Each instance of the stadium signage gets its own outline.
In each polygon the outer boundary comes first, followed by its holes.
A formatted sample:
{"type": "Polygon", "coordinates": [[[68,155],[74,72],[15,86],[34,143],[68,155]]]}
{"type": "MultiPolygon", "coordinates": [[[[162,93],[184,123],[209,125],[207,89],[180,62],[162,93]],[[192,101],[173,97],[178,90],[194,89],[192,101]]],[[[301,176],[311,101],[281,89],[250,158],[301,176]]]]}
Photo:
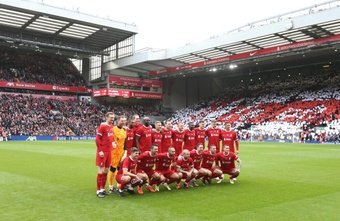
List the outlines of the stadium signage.
{"type": "Polygon", "coordinates": [[[5,92],[0,92],[0,95],[5,94],[7,94],[17,96],[29,96],[35,98],[42,98],[58,100],[62,101],[77,100],[77,97],[75,96],[62,96],[50,95],[34,94],[17,93],[5,92]]]}
{"type": "Polygon", "coordinates": [[[79,93],[89,93],[93,90],[84,87],[64,86],[52,85],[46,84],[32,83],[18,82],[14,82],[0,81],[0,87],[5,88],[28,89],[31,90],[56,91],[62,92],[79,93]]]}
{"type": "Polygon", "coordinates": [[[196,62],[191,64],[180,66],[167,68],[149,72],[149,76],[154,76],[167,73],[174,73],[178,71],[184,70],[188,70],[197,68],[201,68],[206,66],[232,61],[249,58],[255,56],[267,55],[299,48],[310,47],[327,43],[333,42],[340,41],[340,34],[336,35],[315,39],[299,42],[282,45],[253,51],[232,55],[214,59],[208,61],[204,61],[196,62]]]}
{"type": "Polygon", "coordinates": [[[105,88],[105,89],[94,90],[92,94],[94,98],[95,97],[99,97],[103,96],[116,97],[132,98],[143,99],[162,99],[162,94],[157,93],[145,92],[137,92],[128,90],[118,89],[114,89],[110,88],[108,89],[105,88]]]}
{"type": "Polygon", "coordinates": [[[162,99],[162,94],[149,93],[145,92],[131,92],[131,97],[137,98],[140,99],[162,99]]]}
{"type": "Polygon", "coordinates": [[[127,86],[146,87],[161,88],[162,86],[162,81],[157,80],[145,79],[137,78],[133,77],[129,77],[114,75],[109,75],[108,79],[109,83],[109,84],[122,85],[127,86]]]}

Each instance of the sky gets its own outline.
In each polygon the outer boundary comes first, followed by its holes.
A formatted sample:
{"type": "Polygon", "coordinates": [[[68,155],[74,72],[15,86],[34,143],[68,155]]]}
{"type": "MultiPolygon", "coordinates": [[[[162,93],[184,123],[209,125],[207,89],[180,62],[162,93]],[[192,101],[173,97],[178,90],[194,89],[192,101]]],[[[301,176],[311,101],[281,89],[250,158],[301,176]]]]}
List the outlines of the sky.
{"type": "Polygon", "coordinates": [[[227,0],[211,0],[207,1],[199,0],[127,0],[39,0],[45,4],[61,7],[82,12],[131,24],[136,24],[138,29],[138,33],[136,37],[136,50],[142,49],[147,47],[164,49],[181,47],[189,43],[199,43],[213,36],[221,35],[231,30],[255,21],[278,15],[325,2],[325,0],[287,0],[281,1],[269,0],[239,0],[235,1],[227,0]]]}

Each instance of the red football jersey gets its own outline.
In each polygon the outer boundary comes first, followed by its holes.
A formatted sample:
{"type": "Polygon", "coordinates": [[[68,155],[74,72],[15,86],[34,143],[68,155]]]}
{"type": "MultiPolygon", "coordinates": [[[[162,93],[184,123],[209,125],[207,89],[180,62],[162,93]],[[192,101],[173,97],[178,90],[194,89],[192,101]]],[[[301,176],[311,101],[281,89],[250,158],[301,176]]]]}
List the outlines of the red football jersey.
{"type": "Polygon", "coordinates": [[[195,128],[195,134],[196,146],[198,143],[202,143],[204,146],[205,148],[205,140],[206,134],[206,130],[204,129],[195,128]]]}
{"type": "Polygon", "coordinates": [[[152,138],[151,133],[152,135],[152,129],[151,127],[147,127],[144,125],[139,127],[135,135],[140,137],[139,142],[139,148],[141,152],[142,153],[146,151],[150,150],[152,143],[152,138]]]}
{"type": "Polygon", "coordinates": [[[191,151],[190,152],[190,156],[193,160],[194,166],[195,169],[199,169],[201,167],[201,163],[203,158],[203,155],[202,154],[198,154],[196,150],[195,149],[191,151]]]}
{"type": "Polygon", "coordinates": [[[190,171],[193,167],[193,160],[190,158],[189,158],[186,160],[185,161],[183,157],[181,157],[177,160],[176,165],[179,167],[183,170],[186,171],[190,171]]]}
{"type": "Polygon", "coordinates": [[[104,152],[109,152],[112,150],[113,134],[113,125],[109,125],[106,123],[102,123],[98,128],[97,132],[96,139],[97,152],[103,151],[104,152]]]}
{"type": "Polygon", "coordinates": [[[170,146],[171,148],[172,144],[172,130],[163,129],[162,134],[163,134],[162,141],[162,150],[159,150],[160,154],[162,152],[167,152],[170,146]]]}
{"type": "Polygon", "coordinates": [[[147,151],[139,155],[138,159],[137,168],[142,170],[145,171],[149,171],[153,169],[154,169],[155,164],[157,159],[156,156],[151,156],[151,152],[149,151],[147,151]]]}
{"type": "Polygon", "coordinates": [[[204,150],[202,154],[203,156],[202,162],[201,166],[202,168],[211,169],[213,164],[215,160],[215,157],[216,155],[211,154],[210,150],[204,150]]]}
{"type": "Polygon", "coordinates": [[[181,131],[175,130],[174,130],[172,134],[173,147],[175,148],[176,154],[177,155],[181,154],[183,148],[183,144],[184,140],[185,131],[179,132],[181,131]]]}
{"type": "Polygon", "coordinates": [[[156,168],[156,170],[161,171],[165,171],[171,169],[172,164],[175,162],[175,158],[173,157],[169,157],[168,153],[161,153],[157,155],[156,168]]]}
{"type": "Polygon", "coordinates": [[[218,128],[209,128],[206,130],[206,134],[208,138],[208,149],[210,149],[210,145],[214,144],[215,146],[216,144],[217,152],[221,151],[220,150],[220,129],[218,128]]]}
{"type": "Polygon", "coordinates": [[[190,151],[193,149],[195,149],[196,142],[195,141],[195,132],[194,130],[190,131],[192,130],[187,130],[185,131],[184,140],[184,144],[183,149],[188,149],[190,151]]]}
{"type": "Polygon", "coordinates": [[[229,152],[229,154],[225,156],[223,152],[220,153],[216,154],[216,160],[217,164],[219,161],[222,170],[231,170],[235,168],[235,161],[239,159],[238,158],[233,152],[229,152]]]}
{"type": "Polygon", "coordinates": [[[126,144],[127,154],[130,154],[130,151],[133,146],[134,148],[133,143],[134,145],[134,139],[135,135],[133,129],[128,128],[126,131],[126,136],[127,134],[126,140],[126,144]]]}
{"type": "Polygon", "coordinates": [[[136,174],[136,170],[137,160],[130,159],[132,158],[130,157],[126,157],[122,162],[120,168],[118,172],[118,176],[119,175],[123,174],[123,170],[126,169],[128,170],[126,171],[136,174]]]}
{"type": "Polygon", "coordinates": [[[237,135],[235,131],[231,131],[221,130],[222,148],[224,145],[228,145],[230,147],[230,151],[234,153],[235,152],[235,148],[234,143],[235,145],[235,141],[238,141],[237,135]]]}
{"type": "Polygon", "coordinates": [[[162,133],[155,130],[153,130],[152,133],[152,144],[156,144],[158,147],[159,152],[161,149],[162,151],[162,139],[163,135],[162,133]]]}
{"type": "Polygon", "coordinates": [[[143,124],[139,124],[141,123],[137,124],[133,127],[132,131],[133,129],[134,136],[133,143],[133,147],[137,147],[135,138],[136,136],[136,134],[139,128],[143,126],[143,124]]]}

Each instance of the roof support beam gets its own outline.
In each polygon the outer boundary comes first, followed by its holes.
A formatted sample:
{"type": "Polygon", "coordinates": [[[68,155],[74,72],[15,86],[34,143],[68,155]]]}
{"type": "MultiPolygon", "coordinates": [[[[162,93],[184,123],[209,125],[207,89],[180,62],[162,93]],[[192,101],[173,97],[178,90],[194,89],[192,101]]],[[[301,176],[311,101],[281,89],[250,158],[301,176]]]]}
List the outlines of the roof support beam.
{"type": "Polygon", "coordinates": [[[22,30],[26,28],[27,27],[38,18],[41,16],[37,14],[35,15],[23,25],[22,26],[21,28],[22,30]]]}
{"type": "Polygon", "coordinates": [[[242,41],[242,43],[244,43],[248,45],[252,46],[258,49],[262,49],[264,48],[257,45],[246,41],[242,41]]]}
{"type": "Polygon", "coordinates": [[[214,47],[214,49],[220,51],[228,53],[232,55],[236,54],[235,53],[227,50],[216,47],[214,47]]]}
{"type": "Polygon", "coordinates": [[[206,60],[210,60],[210,58],[200,55],[193,53],[191,53],[189,54],[197,57],[202,58],[206,60]]]}
{"type": "Polygon", "coordinates": [[[55,35],[59,35],[61,32],[65,30],[69,27],[75,23],[71,22],[67,24],[61,28],[59,30],[55,32],[55,35]]]}
{"type": "Polygon", "coordinates": [[[322,37],[320,36],[319,35],[308,30],[301,30],[301,32],[315,39],[322,37]]]}
{"type": "Polygon", "coordinates": [[[335,35],[333,33],[317,25],[313,25],[312,27],[317,29],[329,35],[335,35]]]}
{"type": "Polygon", "coordinates": [[[290,42],[291,43],[297,42],[287,37],[282,35],[283,34],[275,33],[274,35],[286,40],[290,42]]]}

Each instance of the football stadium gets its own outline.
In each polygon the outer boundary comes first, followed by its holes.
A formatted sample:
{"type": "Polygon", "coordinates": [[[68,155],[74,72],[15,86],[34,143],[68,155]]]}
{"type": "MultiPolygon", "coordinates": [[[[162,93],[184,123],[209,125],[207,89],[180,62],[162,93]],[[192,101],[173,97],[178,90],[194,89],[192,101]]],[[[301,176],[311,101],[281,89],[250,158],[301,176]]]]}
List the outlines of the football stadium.
{"type": "Polygon", "coordinates": [[[256,21],[202,41],[171,49],[136,49],[138,25],[130,24],[38,2],[23,0],[0,0],[0,220],[179,220],[278,220],[339,221],[340,215],[340,0],[333,0],[256,21]]]}

